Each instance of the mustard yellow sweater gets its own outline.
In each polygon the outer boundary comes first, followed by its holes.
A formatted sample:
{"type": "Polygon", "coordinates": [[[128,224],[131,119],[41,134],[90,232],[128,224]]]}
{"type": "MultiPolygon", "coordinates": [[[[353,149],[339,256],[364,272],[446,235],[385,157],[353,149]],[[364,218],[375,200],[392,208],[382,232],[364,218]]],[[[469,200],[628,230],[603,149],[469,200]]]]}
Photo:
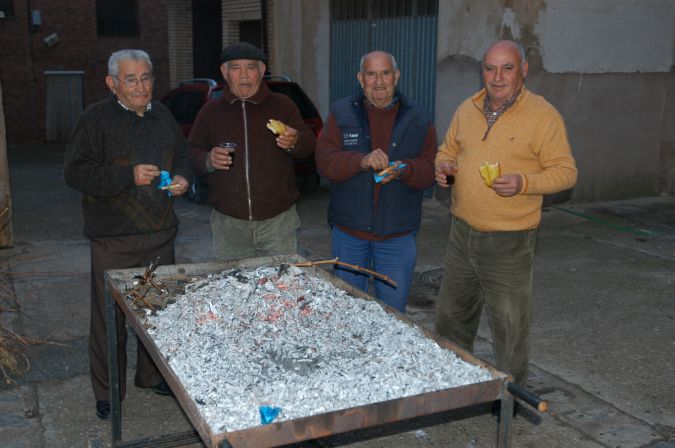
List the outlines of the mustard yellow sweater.
{"type": "Polygon", "coordinates": [[[436,156],[436,165],[444,161],[457,160],[458,170],[452,190],[452,213],[475,228],[484,231],[510,231],[530,229],[538,226],[541,219],[542,195],[558,192],[573,187],[577,178],[577,171],[562,118],[555,108],[542,97],[530,92],[524,87],[517,100],[495,123],[484,141],[482,139],[488,126],[483,110],[484,89],[462,103],[455,113],[449,128],[436,156]],[[511,197],[501,197],[491,188],[485,185],[479,173],[479,167],[484,162],[494,163],[499,162],[502,174],[519,173],[523,179],[523,187],[520,193],[511,197]]]}

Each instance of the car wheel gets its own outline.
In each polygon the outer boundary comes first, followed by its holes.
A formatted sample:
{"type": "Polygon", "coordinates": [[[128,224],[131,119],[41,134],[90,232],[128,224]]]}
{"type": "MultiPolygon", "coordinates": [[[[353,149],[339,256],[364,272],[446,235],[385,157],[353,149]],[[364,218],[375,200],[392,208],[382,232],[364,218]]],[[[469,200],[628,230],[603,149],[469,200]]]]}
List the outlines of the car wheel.
{"type": "Polygon", "coordinates": [[[186,195],[191,202],[196,203],[203,204],[207,202],[208,192],[207,190],[200,180],[199,177],[195,177],[188,190],[186,195]]]}

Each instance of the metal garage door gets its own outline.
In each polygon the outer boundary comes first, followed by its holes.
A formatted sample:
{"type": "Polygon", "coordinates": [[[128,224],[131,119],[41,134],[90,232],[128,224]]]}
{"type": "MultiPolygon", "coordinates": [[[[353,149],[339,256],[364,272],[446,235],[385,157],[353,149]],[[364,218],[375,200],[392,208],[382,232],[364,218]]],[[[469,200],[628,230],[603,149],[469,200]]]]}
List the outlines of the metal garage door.
{"type": "Polygon", "coordinates": [[[46,140],[50,141],[61,140],[68,140],[80,113],[83,109],[82,71],[44,71],[47,83],[46,120],[46,140]]]}
{"type": "Polygon", "coordinates": [[[401,79],[398,87],[403,93],[425,105],[433,118],[434,112],[435,82],[436,66],[437,0],[418,0],[396,1],[374,0],[363,1],[355,0],[331,0],[331,9],[330,102],[351,94],[360,88],[356,79],[360,58],[364,54],[373,50],[383,50],[394,54],[401,72],[401,79]]]}

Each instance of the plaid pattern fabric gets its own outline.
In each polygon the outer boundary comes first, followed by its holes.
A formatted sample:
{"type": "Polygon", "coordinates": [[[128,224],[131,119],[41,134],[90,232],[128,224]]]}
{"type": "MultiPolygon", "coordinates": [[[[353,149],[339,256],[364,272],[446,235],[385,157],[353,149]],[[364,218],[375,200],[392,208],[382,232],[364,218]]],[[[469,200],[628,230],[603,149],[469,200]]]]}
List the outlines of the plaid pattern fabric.
{"type": "Polygon", "coordinates": [[[485,115],[487,123],[487,128],[484,135],[483,140],[487,138],[489,132],[494,124],[498,119],[502,115],[514,104],[517,99],[520,91],[511,97],[504,102],[500,107],[495,110],[491,109],[489,95],[486,94],[483,104],[483,112],[485,115]]]}

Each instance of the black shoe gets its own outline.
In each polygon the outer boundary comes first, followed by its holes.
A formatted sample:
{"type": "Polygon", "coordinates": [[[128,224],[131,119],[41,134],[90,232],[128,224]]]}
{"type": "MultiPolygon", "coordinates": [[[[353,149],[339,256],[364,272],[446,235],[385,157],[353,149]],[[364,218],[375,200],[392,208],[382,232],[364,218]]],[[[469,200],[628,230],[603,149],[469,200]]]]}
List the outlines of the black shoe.
{"type": "Polygon", "coordinates": [[[154,392],[159,395],[164,396],[174,396],[174,395],[166,381],[162,379],[159,383],[151,388],[153,392],[154,392]]]}
{"type": "Polygon", "coordinates": [[[110,405],[110,401],[104,400],[98,400],[96,403],[96,415],[101,419],[108,419],[110,415],[111,409],[110,405]]]}
{"type": "MultiPolygon", "coordinates": [[[[493,402],[493,404],[491,412],[493,416],[497,418],[499,420],[501,417],[501,400],[497,400],[493,402]]],[[[514,399],[513,406],[512,417],[515,418],[520,411],[520,404],[516,401],[514,399]]]]}

